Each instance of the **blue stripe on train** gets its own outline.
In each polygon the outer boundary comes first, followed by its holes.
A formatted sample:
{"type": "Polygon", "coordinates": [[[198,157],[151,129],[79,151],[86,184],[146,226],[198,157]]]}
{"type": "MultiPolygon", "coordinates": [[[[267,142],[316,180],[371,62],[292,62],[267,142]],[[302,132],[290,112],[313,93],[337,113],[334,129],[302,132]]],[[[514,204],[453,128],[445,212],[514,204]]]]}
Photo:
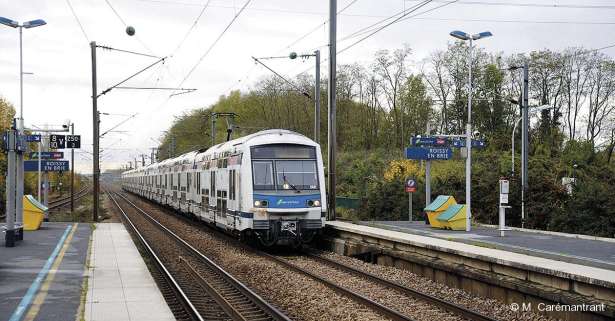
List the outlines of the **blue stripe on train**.
{"type": "Polygon", "coordinates": [[[306,204],[310,200],[321,200],[320,192],[316,194],[309,194],[287,195],[274,195],[254,194],[253,196],[255,201],[258,200],[266,200],[268,203],[267,208],[305,208],[310,207],[306,204]]]}

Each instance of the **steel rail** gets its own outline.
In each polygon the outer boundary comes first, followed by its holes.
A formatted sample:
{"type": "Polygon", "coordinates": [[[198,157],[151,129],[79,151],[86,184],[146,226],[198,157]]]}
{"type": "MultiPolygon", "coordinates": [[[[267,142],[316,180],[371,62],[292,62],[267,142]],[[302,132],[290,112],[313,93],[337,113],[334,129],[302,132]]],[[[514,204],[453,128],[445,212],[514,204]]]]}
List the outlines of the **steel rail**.
{"type": "MultiPolygon", "coordinates": [[[[51,210],[61,207],[70,203],[71,196],[69,194],[68,196],[52,200],[49,203],[48,209],[51,210]]],[[[90,189],[91,189],[91,186],[86,186],[74,195],[74,199],[75,201],[83,197],[88,194],[90,189]]]]}
{"type": "Polygon", "coordinates": [[[291,263],[286,260],[270,254],[262,252],[261,255],[284,266],[301,274],[306,275],[315,280],[323,284],[337,292],[359,303],[367,306],[376,312],[397,321],[413,321],[415,320],[379,303],[351,290],[337,284],[306,270],[291,263]]]}
{"type": "Polygon", "coordinates": [[[213,270],[229,284],[247,298],[255,305],[262,310],[272,318],[277,321],[290,321],[292,320],[275,307],[267,302],[261,297],[250,289],[213,261],[191,245],[186,241],[169,229],[123,195],[119,193],[114,193],[117,195],[139,212],[162,231],[171,236],[182,246],[189,250],[189,252],[200,260],[213,270]]]}
{"type": "MultiPolygon", "coordinates": [[[[403,285],[386,280],[368,272],[362,271],[338,262],[326,259],[309,252],[305,254],[334,264],[342,269],[359,275],[372,280],[383,285],[396,289],[405,294],[427,302],[439,307],[445,310],[471,320],[484,321],[495,321],[496,319],[479,313],[430,295],[412,289],[403,285]]],[[[302,274],[306,274],[311,277],[338,291],[344,295],[347,293],[351,296],[358,295],[349,290],[341,287],[319,277],[311,272],[302,270],[301,268],[268,253],[260,252],[260,254],[269,258],[302,274]]],[[[210,230],[228,240],[236,240],[223,232],[205,226],[210,230]]],[[[369,299],[358,294],[361,298],[356,297],[361,303],[363,300],[372,301],[369,299]]],[[[384,306],[393,313],[400,314],[395,311],[384,306]]],[[[400,320],[408,320],[406,316],[401,315],[404,319],[400,320]]],[[[178,215],[179,218],[185,219],[185,216],[178,215]]],[[[146,199],[147,203],[151,201],[146,199]]]]}
{"type": "Polygon", "coordinates": [[[195,320],[204,321],[204,319],[181,288],[178,283],[150,245],[136,227],[132,221],[121,207],[113,196],[109,192],[105,192],[119,210],[129,226],[138,238],[140,242],[146,250],[148,255],[153,258],[156,265],[163,274],[164,278],[166,279],[173,289],[173,291],[179,295],[180,302],[184,308],[185,311],[195,320]]]}
{"type": "Polygon", "coordinates": [[[352,273],[386,286],[397,290],[405,294],[422,300],[439,307],[445,310],[456,314],[468,319],[478,321],[496,321],[497,319],[476,312],[464,307],[444,300],[436,297],[413,289],[401,284],[387,280],[369,272],[363,271],[348,265],[323,257],[317,255],[312,252],[305,252],[306,255],[338,269],[352,273]]]}
{"type": "Polygon", "coordinates": [[[181,256],[180,255],[179,261],[184,264],[185,268],[189,273],[212,297],[222,308],[227,314],[231,316],[233,320],[248,321],[228,300],[215,288],[213,284],[202,277],[188,261],[181,256]]]}

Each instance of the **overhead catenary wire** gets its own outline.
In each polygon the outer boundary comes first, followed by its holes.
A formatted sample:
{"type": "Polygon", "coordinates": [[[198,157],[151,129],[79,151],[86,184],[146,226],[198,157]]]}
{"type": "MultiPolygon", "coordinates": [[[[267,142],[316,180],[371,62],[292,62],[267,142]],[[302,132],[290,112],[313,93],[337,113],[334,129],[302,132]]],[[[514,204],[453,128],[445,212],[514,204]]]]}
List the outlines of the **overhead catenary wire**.
{"type": "MultiPolygon", "coordinates": [[[[128,25],[126,22],[114,7],[109,0],[104,0],[108,6],[112,11],[115,15],[120,21],[124,27],[128,27],[128,25]]],[[[151,53],[153,53],[153,51],[141,40],[139,36],[135,35],[135,37],[144,48],[151,53]]]]}
{"type": "Polygon", "coordinates": [[[278,77],[288,84],[294,89],[299,92],[303,95],[310,99],[311,99],[311,96],[306,92],[300,88],[295,84],[281,75],[279,73],[272,69],[257,58],[253,57],[251,58],[256,62],[260,64],[276,75],[278,77]]]}
{"type": "MultiPolygon", "coordinates": [[[[321,23],[320,23],[313,28],[312,28],[306,33],[301,36],[283,48],[277,51],[279,52],[283,50],[288,49],[292,46],[298,43],[309,36],[310,35],[317,31],[329,22],[329,19],[328,19],[321,23]]],[[[358,1],[359,0],[353,0],[336,13],[339,15],[342,13],[358,1]]]]}
{"type": "MultiPolygon", "coordinates": [[[[279,53],[290,48],[294,45],[300,42],[312,34],[320,29],[328,23],[330,19],[326,19],[326,20],[312,28],[307,32],[296,39],[292,41],[292,42],[275,52],[279,53]]],[[[238,85],[248,79],[252,73],[256,69],[254,64],[245,74],[245,75],[241,77],[237,80],[232,83],[225,91],[226,93],[230,91],[238,85]]],[[[336,13],[339,15],[341,14],[357,2],[359,0],[352,0],[346,5],[341,9],[336,13]]],[[[151,1],[149,0],[138,0],[141,1],[151,1]]]]}
{"type": "Polygon", "coordinates": [[[106,94],[107,93],[113,89],[116,88],[127,81],[142,73],[157,64],[164,61],[167,57],[162,57],[164,58],[161,58],[155,62],[143,68],[125,79],[110,87],[101,92],[98,96],[99,97],[106,94]]]}
{"type": "Polygon", "coordinates": [[[88,43],[90,42],[89,38],[83,26],[74,9],[70,1],[71,0],[66,0],[67,5],[68,5],[70,10],[82,33],[88,43]]]}
{"type": "Polygon", "coordinates": [[[203,60],[211,51],[230,28],[237,19],[249,4],[252,0],[247,0],[238,12],[237,12],[229,23],[208,48],[201,56],[182,80],[178,86],[181,87],[184,83],[192,74],[200,64],[203,60]]]}
{"type": "MultiPolygon", "coordinates": [[[[423,0],[422,2],[410,8],[405,9],[387,18],[373,24],[367,27],[362,28],[337,41],[338,43],[361,35],[367,33],[367,35],[342,49],[337,51],[336,54],[342,53],[386,28],[397,22],[414,18],[423,14],[431,12],[456,2],[460,0],[452,0],[442,5],[408,16],[409,15],[433,1],[434,0],[423,0]],[[393,20],[383,25],[379,26],[378,25],[393,18],[393,20]]],[[[300,74],[312,69],[309,68],[298,73],[300,74]]],[[[328,58],[324,58],[323,62],[328,61],[328,58]]],[[[314,50],[322,47],[312,48],[314,50]]]]}
{"type": "Polygon", "coordinates": [[[440,5],[421,12],[415,15],[409,16],[408,15],[414,12],[433,1],[434,0],[425,0],[418,5],[414,7],[409,11],[392,21],[376,29],[365,36],[359,39],[353,43],[338,51],[337,54],[342,53],[374,35],[392,24],[414,18],[414,17],[428,13],[439,9],[457,2],[460,0],[452,0],[440,5]]]}
{"type": "MultiPolygon", "coordinates": [[[[461,5],[501,6],[526,7],[551,8],[558,9],[611,9],[609,10],[615,9],[615,5],[590,5],[568,4],[559,4],[555,3],[551,4],[531,3],[504,2],[502,1],[493,2],[483,1],[471,1],[461,0],[456,4],[461,5]]],[[[434,0],[434,2],[441,3],[446,2],[443,0],[434,0]]],[[[419,0],[404,0],[407,2],[415,2],[419,0]]]]}
{"type": "Polygon", "coordinates": [[[154,55],[146,54],[128,50],[114,48],[112,47],[101,45],[97,45],[96,47],[106,50],[115,51],[143,56],[154,58],[162,58],[154,55]]]}
{"type": "Polygon", "coordinates": [[[172,56],[182,47],[186,40],[192,32],[196,27],[199,21],[205,12],[205,11],[209,6],[211,2],[211,0],[207,0],[207,1],[203,6],[201,10],[190,27],[187,31],[182,39],[178,44],[171,54],[170,56],[172,56]]]}

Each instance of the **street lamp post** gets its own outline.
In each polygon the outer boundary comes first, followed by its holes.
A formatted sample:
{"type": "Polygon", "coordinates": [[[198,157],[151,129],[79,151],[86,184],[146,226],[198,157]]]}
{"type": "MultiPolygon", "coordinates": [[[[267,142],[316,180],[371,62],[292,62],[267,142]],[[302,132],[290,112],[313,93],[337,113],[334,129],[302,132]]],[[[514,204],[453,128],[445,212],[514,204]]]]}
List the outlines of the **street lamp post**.
{"type": "Polygon", "coordinates": [[[466,231],[471,231],[471,138],[472,133],[471,118],[472,94],[472,59],[473,41],[492,36],[491,32],[487,31],[472,35],[461,31],[453,31],[449,34],[453,37],[464,41],[469,40],[469,49],[468,65],[469,69],[468,92],[468,118],[466,126],[466,148],[467,152],[466,163],[466,231]]]}
{"type": "MultiPolygon", "coordinates": [[[[514,156],[515,152],[515,135],[517,126],[521,121],[523,125],[522,133],[527,133],[529,125],[529,119],[530,107],[532,112],[537,112],[553,108],[553,106],[547,105],[542,105],[540,106],[531,106],[522,107],[522,116],[515,121],[511,137],[511,161],[512,159],[511,172],[512,176],[515,176],[515,160],[514,156]]],[[[528,141],[526,136],[522,134],[521,144],[521,181],[522,185],[521,196],[521,227],[525,228],[525,205],[526,187],[524,182],[527,182],[527,178],[529,174],[527,163],[528,156],[526,152],[527,152],[528,141]]],[[[510,99],[511,104],[518,104],[518,100],[510,99]]]]}
{"type": "Polygon", "coordinates": [[[289,59],[295,59],[298,57],[306,58],[309,57],[315,57],[315,85],[314,100],[315,104],[314,127],[314,141],[319,144],[320,140],[320,50],[316,50],[313,54],[306,54],[298,55],[294,51],[289,54],[289,59]]]}
{"type": "MultiPolygon", "coordinates": [[[[24,132],[23,105],[23,40],[23,28],[29,29],[47,24],[44,20],[38,19],[20,23],[4,17],[0,17],[0,24],[19,29],[20,77],[20,111],[17,123],[17,128],[18,136],[22,136],[24,132]]],[[[16,183],[15,194],[10,193],[11,198],[14,194],[15,200],[15,207],[16,221],[19,226],[19,231],[17,235],[17,239],[23,239],[23,229],[21,225],[23,222],[23,193],[24,187],[23,152],[18,150],[16,156],[16,169],[10,167],[8,171],[16,171],[16,183]]]]}

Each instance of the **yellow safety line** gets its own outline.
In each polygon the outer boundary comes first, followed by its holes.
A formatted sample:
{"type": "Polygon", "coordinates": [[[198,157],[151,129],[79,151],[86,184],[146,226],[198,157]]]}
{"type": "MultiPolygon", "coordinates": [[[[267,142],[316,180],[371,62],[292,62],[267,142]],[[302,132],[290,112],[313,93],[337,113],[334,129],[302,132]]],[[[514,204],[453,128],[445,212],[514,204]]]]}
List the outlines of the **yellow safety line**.
{"type": "Polygon", "coordinates": [[[47,276],[35,298],[23,321],[33,321],[38,314],[42,305],[44,302],[48,293],[48,291],[55,277],[56,272],[60,265],[76,230],[77,230],[78,223],[75,223],[73,226],[71,231],[66,239],[47,276]]]}

